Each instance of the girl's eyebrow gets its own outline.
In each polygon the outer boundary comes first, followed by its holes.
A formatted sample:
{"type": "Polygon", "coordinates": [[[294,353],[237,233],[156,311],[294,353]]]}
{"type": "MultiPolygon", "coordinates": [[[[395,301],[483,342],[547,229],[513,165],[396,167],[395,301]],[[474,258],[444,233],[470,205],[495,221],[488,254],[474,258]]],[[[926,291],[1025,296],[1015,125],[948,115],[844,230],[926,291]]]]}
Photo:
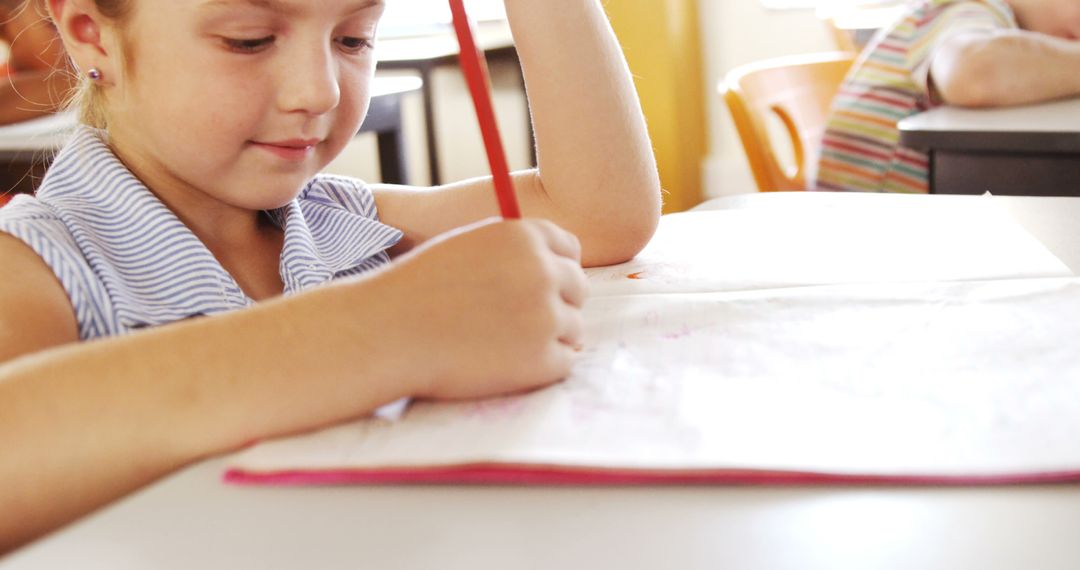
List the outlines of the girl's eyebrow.
{"type": "MultiPolygon", "coordinates": [[[[239,5],[246,5],[288,16],[297,16],[306,10],[302,2],[291,2],[284,0],[209,0],[202,6],[208,8],[224,8],[239,5]]],[[[344,12],[351,13],[376,7],[382,5],[385,0],[358,0],[344,12]]]]}

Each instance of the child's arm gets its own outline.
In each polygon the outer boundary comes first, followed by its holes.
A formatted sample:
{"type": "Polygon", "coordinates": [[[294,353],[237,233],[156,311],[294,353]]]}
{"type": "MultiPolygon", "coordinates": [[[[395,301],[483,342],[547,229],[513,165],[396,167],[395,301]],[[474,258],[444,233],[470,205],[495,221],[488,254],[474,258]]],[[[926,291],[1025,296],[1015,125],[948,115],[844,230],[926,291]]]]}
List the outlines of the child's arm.
{"type": "Polygon", "coordinates": [[[1044,34],[1020,30],[1001,30],[984,33],[963,33],[943,41],[933,56],[930,69],[932,83],[943,102],[953,105],[975,107],[1005,106],[1037,102],[1080,94],[1080,42],[1067,40],[1044,34]]]}
{"type": "MultiPolygon", "coordinates": [[[[656,166],[636,92],[620,48],[597,0],[560,0],[556,2],[529,0],[506,0],[507,11],[525,76],[536,135],[539,169],[516,173],[513,178],[524,216],[549,218],[581,238],[584,265],[598,265],[620,262],[635,255],[653,234],[660,210],[660,189],[656,166]]],[[[407,232],[398,253],[444,231],[498,213],[490,177],[431,189],[377,188],[376,197],[382,220],[407,232]]]]}
{"type": "Polygon", "coordinates": [[[576,239],[549,222],[481,223],[432,241],[380,271],[237,312],[191,320],[120,337],[77,343],[76,319],[66,296],[45,263],[23,244],[0,233],[0,263],[6,270],[0,283],[0,487],[0,554],[187,464],[258,439],[299,432],[370,413],[376,407],[404,396],[427,398],[469,398],[525,390],[566,376],[582,331],[580,309],[585,289],[576,239]]]}

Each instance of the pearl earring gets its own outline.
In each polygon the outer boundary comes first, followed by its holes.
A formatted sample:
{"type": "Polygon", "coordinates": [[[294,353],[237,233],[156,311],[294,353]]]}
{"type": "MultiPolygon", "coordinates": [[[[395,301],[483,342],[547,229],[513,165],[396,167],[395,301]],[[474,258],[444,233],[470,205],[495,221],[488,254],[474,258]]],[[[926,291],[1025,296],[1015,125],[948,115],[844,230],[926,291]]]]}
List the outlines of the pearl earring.
{"type": "Polygon", "coordinates": [[[103,76],[100,70],[96,68],[92,68],[88,70],[87,75],[89,79],[96,82],[101,80],[103,76]]]}

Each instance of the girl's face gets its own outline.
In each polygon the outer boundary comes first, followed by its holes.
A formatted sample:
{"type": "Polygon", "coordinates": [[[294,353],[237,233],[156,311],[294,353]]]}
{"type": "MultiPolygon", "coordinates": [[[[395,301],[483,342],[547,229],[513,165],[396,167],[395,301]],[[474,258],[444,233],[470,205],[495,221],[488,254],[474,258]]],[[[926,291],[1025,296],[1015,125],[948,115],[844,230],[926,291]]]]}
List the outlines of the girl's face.
{"type": "Polygon", "coordinates": [[[122,34],[126,59],[124,72],[108,96],[109,139],[119,155],[154,191],[209,198],[229,206],[252,210],[276,208],[291,200],[304,184],[337,156],[357,132],[367,110],[370,84],[376,65],[372,49],[378,21],[383,9],[382,0],[138,0],[122,34]]]}

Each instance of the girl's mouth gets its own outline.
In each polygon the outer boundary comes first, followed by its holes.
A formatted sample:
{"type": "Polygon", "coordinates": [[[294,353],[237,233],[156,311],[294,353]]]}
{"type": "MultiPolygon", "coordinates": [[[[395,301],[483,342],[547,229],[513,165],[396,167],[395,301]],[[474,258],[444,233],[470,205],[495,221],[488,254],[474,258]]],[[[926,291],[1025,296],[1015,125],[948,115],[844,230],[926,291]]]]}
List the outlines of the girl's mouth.
{"type": "Polygon", "coordinates": [[[268,152],[282,159],[289,161],[301,161],[309,157],[313,152],[320,139],[293,139],[288,140],[267,142],[252,141],[252,145],[268,152]]]}

